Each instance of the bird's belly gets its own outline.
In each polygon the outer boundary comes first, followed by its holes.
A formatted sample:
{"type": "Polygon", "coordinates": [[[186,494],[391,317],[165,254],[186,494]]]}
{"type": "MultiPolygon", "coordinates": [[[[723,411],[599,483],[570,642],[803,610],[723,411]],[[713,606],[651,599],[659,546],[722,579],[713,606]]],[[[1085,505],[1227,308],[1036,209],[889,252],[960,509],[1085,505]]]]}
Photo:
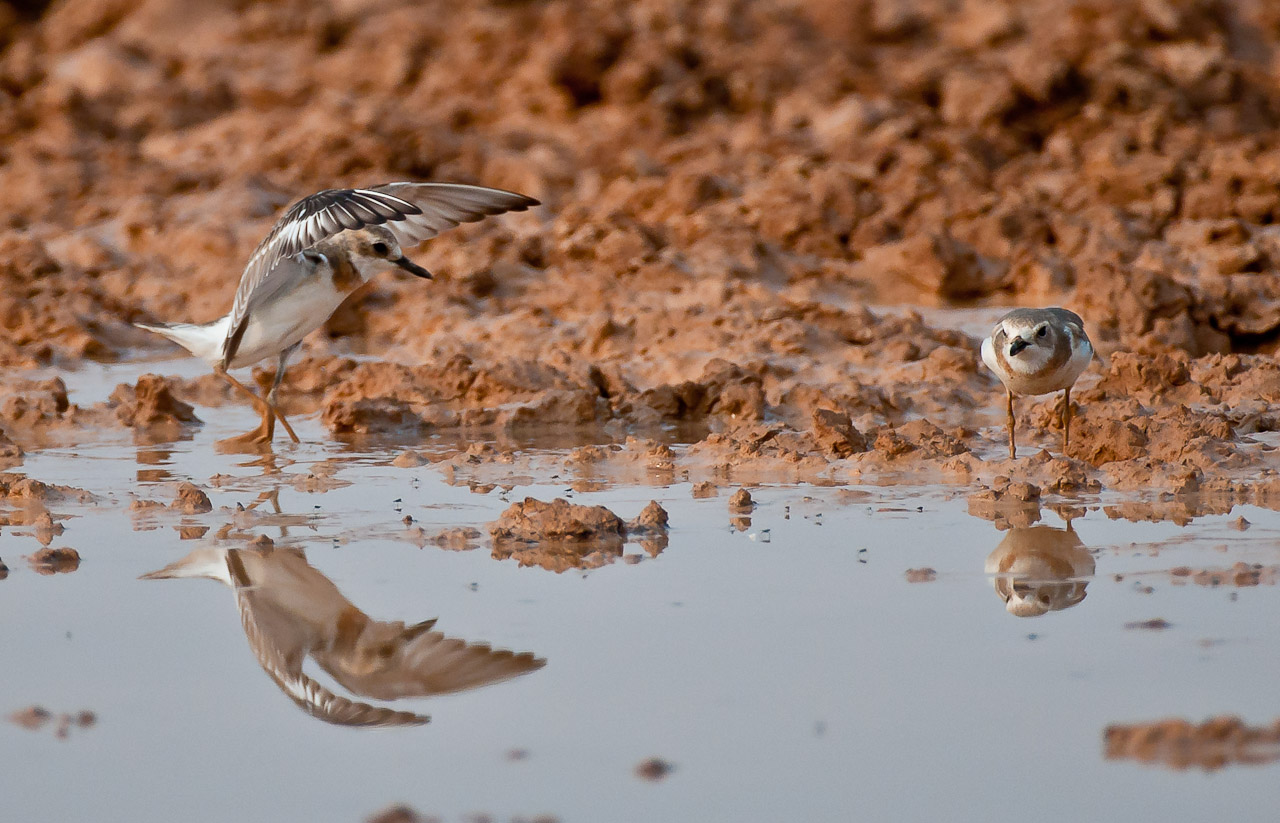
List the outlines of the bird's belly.
{"type": "Polygon", "coordinates": [[[230,365],[231,369],[250,365],[264,358],[273,356],[299,342],[308,334],[323,325],[347,296],[347,292],[341,292],[334,288],[329,278],[314,278],[303,283],[288,293],[278,295],[268,303],[254,308],[235,356],[230,365]]]}
{"type": "Polygon", "coordinates": [[[1017,395],[1032,396],[1046,394],[1070,387],[1074,382],[1074,375],[1066,375],[1062,369],[1046,375],[1023,375],[1015,373],[1001,379],[1017,395]]]}
{"type": "Polygon", "coordinates": [[[1000,376],[1005,385],[1016,394],[1028,396],[1042,395],[1069,388],[1073,385],[1088,365],[1088,356],[1083,359],[1073,358],[1055,370],[1032,374],[1013,372],[1000,376]]]}

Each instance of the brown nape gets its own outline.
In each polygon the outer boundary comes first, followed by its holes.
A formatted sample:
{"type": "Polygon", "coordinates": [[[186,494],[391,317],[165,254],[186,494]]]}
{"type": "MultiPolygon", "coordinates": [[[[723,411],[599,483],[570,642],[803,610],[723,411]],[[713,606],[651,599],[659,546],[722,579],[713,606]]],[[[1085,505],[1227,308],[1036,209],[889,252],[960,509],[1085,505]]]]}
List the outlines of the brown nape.
{"type": "Polygon", "coordinates": [[[1053,354],[1045,367],[1047,373],[1052,374],[1064,367],[1073,355],[1068,338],[1059,330],[1050,327],[1050,332],[1053,336],[1054,343],[1053,354]]]}
{"type": "Polygon", "coordinates": [[[364,281],[350,259],[349,254],[333,254],[328,256],[332,271],[332,282],[335,289],[341,293],[349,293],[363,285],[364,281]]]}

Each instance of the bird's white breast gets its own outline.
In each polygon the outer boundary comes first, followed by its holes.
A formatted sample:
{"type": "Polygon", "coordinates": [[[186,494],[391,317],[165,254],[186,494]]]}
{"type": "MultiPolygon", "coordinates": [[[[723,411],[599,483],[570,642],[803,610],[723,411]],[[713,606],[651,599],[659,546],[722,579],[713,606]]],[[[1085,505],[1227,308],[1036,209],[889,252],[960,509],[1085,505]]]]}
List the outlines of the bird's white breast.
{"type": "Polygon", "coordinates": [[[273,356],[299,342],[308,334],[322,326],[348,295],[334,287],[327,264],[316,268],[310,276],[301,279],[289,289],[281,292],[252,310],[237,352],[230,366],[236,368],[250,365],[264,358],[273,356]]]}

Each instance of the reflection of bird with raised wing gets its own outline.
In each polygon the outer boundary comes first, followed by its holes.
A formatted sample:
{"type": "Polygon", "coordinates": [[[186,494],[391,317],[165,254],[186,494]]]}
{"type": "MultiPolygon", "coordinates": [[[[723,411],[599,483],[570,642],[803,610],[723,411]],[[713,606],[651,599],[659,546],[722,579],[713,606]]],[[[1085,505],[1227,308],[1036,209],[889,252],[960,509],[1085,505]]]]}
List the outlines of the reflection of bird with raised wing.
{"type": "Polygon", "coordinates": [[[1070,526],[1064,529],[1043,525],[1010,529],[986,560],[986,573],[994,576],[995,592],[1005,602],[1008,613],[1021,617],[1032,617],[1072,607],[1085,599],[1088,580],[1095,572],[1095,558],[1070,526]]]}
{"type": "Polygon", "coordinates": [[[434,629],[435,619],[411,625],[374,620],[348,601],[331,581],[308,563],[301,550],[280,548],[254,549],[200,548],[179,561],[146,575],[142,579],[207,578],[221,581],[234,589],[243,628],[258,662],[280,689],[310,714],[331,723],[355,726],[413,725],[429,722],[429,717],[353,701],[337,695],[301,671],[308,655],[341,685],[355,695],[385,700],[409,697],[424,697],[472,689],[535,671],[546,662],[530,653],[516,653],[447,637],[434,629]]]}
{"type": "Polygon", "coordinates": [[[406,250],[454,226],[504,212],[525,210],[539,202],[520,194],[478,186],[428,183],[393,183],[365,189],[330,189],[300,200],[285,213],[250,257],[228,314],[207,324],[136,324],[173,340],[210,365],[221,377],[249,396],[263,419],[258,429],[233,440],[237,443],[270,443],[278,418],[295,443],[299,439],[280,412],[276,397],[289,358],[305,336],[322,325],[350,293],[381,272],[397,267],[426,280],[433,275],[404,256],[406,250]],[[278,357],[275,380],[265,400],[228,374],[228,369],[248,366],[270,356],[278,357]]]}

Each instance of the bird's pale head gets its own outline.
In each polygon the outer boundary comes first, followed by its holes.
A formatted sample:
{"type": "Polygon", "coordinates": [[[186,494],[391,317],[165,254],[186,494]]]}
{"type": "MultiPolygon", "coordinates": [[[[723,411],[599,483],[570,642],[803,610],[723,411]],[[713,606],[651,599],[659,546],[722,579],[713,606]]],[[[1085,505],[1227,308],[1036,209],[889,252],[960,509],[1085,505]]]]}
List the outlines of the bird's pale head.
{"type": "Polygon", "coordinates": [[[384,225],[374,225],[357,230],[344,232],[336,238],[363,279],[367,281],[377,274],[390,269],[399,268],[423,279],[432,279],[431,273],[406,257],[394,233],[384,225]]]}
{"type": "Polygon", "coordinates": [[[1009,364],[1015,370],[1033,372],[1038,371],[1052,359],[1059,346],[1064,345],[1062,334],[1054,324],[1045,319],[1037,320],[1016,317],[1004,319],[997,329],[993,342],[1001,351],[1009,364]]]}

